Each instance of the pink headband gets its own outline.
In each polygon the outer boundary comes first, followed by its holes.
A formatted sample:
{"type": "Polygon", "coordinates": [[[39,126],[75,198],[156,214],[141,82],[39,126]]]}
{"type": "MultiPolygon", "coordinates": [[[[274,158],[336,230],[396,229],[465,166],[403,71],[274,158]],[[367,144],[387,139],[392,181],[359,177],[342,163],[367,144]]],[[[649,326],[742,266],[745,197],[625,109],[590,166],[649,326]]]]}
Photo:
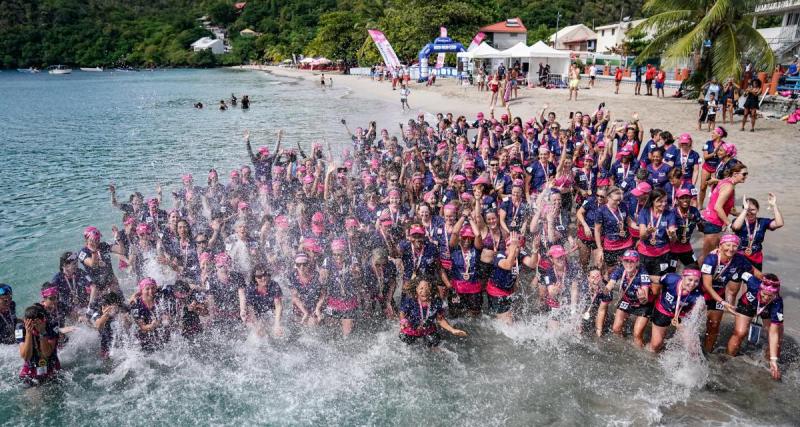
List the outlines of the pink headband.
{"type": "Polygon", "coordinates": [[[737,235],[733,234],[725,234],[720,240],[720,245],[722,245],[728,243],[734,243],[738,246],[740,243],[740,239],[737,235]]]}
{"type": "Polygon", "coordinates": [[[780,289],[780,280],[771,280],[765,277],[762,281],[761,286],[760,284],[760,289],[769,293],[777,294],[780,289]]]}
{"type": "Polygon", "coordinates": [[[687,276],[691,277],[700,278],[701,277],[701,273],[699,270],[695,269],[684,269],[682,274],[684,275],[682,276],[687,276]]]}
{"type": "Polygon", "coordinates": [[[58,294],[58,288],[56,287],[51,287],[45,289],[41,291],[41,294],[42,298],[47,298],[51,296],[54,296],[58,294]]]}
{"type": "Polygon", "coordinates": [[[145,288],[149,286],[157,286],[156,281],[150,277],[146,277],[139,281],[138,286],[138,290],[141,291],[145,288]]]}

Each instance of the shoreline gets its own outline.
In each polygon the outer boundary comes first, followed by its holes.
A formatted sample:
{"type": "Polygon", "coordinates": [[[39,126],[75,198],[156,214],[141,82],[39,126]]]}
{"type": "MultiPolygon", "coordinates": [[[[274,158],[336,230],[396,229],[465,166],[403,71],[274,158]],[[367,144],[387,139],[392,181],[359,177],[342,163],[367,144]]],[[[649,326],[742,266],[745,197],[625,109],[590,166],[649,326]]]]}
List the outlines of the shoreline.
{"type": "MultiPolygon", "coordinates": [[[[773,216],[766,207],[767,191],[775,192],[786,224],[781,230],[768,234],[765,240],[765,271],[775,273],[783,279],[782,295],[789,314],[800,305],[800,284],[789,279],[800,276],[800,263],[793,262],[797,251],[794,236],[800,235],[800,224],[796,221],[800,213],[800,192],[795,185],[795,177],[800,175],[800,166],[791,142],[800,142],[800,128],[775,119],[758,118],[755,132],[740,131],[741,116],[735,116],[739,121],[733,125],[717,123],[728,129],[727,141],[737,145],[739,158],[752,172],[746,183],[737,187],[737,201],[744,195],[758,199],[762,206],[758,216],[773,216]]],[[[693,100],[632,95],[633,87],[622,88],[619,95],[613,94],[613,83],[598,81],[597,87],[590,89],[581,88],[578,101],[567,101],[568,92],[564,89],[520,88],[519,97],[509,103],[513,116],[520,116],[524,120],[537,115],[546,103],[562,123],[571,111],[594,112],[600,102],[606,102],[606,109],[611,110],[611,119],[620,118],[627,121],[636,111],[645,129],[656,128],[670,131],[676,136],[684,132],[690,133],[694,141],[693,148],[699,152],[708,137],[708,130],[697,131],[698,103],[693,100]]],[[[430,114],[452,112],[457,116],[462,114],[472,121],[478,112],[489,113],[489,92],[477,92],[475,87],[462,87],[453,79],[440,79],[432,88],[411,81],[409,101],[413,112],[422,111],[430,114]]],[[[391,81],[378,82],[367,77],[338,74],[330,74],[335,86],[346,86],[354,98],[385,101],[400,108],[399,92],[391,90],[391,81]]],[[[292,69],[272,66],[242,66],[235,69],[262,71],[278,76],[316,83],[320,73],[316,71],[292,69]]],[[[785,322],[785,335],[800,338],[800,319],[790,314],[785,322]]],[[[494,109],[498,116],[506,110],[498,106],[494,109]]],[[[696,239],[693,246],[697,249],[700,242],[696,239]]],[[[732,316],[726,316],[726,324],[732,316]]]]}

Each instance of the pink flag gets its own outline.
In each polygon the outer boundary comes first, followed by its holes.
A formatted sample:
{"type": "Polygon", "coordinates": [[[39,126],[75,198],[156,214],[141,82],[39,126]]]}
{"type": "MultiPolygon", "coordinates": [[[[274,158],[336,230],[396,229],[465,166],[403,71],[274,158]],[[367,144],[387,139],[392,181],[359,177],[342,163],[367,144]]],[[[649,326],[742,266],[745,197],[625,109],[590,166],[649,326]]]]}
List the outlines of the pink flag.
{"type": "Polygon", "coordinates": [[[390,43],[382,32],[377,30],[368,30],[369,35],[371,36],[382,57],[384,62],[391,72],[394,72],[395,68],[400,67],[400,62],[390,43]]]}
{"type": "MultiPolygon", "coordinates": [[[[437,61],[435,67],[436,69],[440,69],[444,67],[444,63],[446,54],[444,53],[439,53],[437,56],[437,61]]],[[[440,27],[440,37],[447,37],[447,29],[444,27],[440,27]]]]}
{"type": "Polygon", "coordinates": [[[485,38],[486,37],[485,33],[481,32],[480,32],[475,35],[467,50],[469,52],[470,52],[477,48],[480,44],[485,38]]]}

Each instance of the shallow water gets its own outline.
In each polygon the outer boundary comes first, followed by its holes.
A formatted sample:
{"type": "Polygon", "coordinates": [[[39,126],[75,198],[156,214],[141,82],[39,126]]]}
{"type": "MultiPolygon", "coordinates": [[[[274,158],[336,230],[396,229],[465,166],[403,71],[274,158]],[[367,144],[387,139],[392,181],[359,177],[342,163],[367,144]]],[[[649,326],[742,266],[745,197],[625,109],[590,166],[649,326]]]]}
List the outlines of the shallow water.
{"type": "MultiPolygon", "coordinates": [[[[200,424],[389,425],[449,424],[482,425],[599,425],[692,424],[797,425],[800,402],[800,375],[795,364],[778,384],[770,380],[764,364],[755,352],[733,360],[713,354],[708,362],[696,355],[697,325],[687,322],[688,338],[673,337],[663,355],[652,356],[614,338],[595,339],[574,334],[576,321],[567,314],[555,330],[541,314],[508,328],[486,318],[458,323],[471,334],[467,339],[446,338],[441,352],[433,353],[399,343],[394,325],[380,325],[376,334],[361,330],[345,342],[331,340],[326,330],[269,342],[236,334],[211,338],[209,350],[196,355],[178,338],[165,351],[147,357],[128,346],[113,350],[111,363],[99,362],[96,332],[79,328],[61,354],[65,374],[61,382],[36,390],[25,390],[14,380],[19,366],[16,347],[0,347],[0,424],[86,425],[200,424]]],[[[397,106],[349,98],[345,88],[321,89],[258,73],[213,70],[142,73],[77,73],[65,77],[3,73],[0,79],[3,165],[0,180],[0,280],[13,284],[20,308],[34,300],[36,288],[56,271],[58,252],[80,247],[80,232],[87,224],[99,225],[107,236],[120,215],[109,205],[108,181],[116,182],[120,199],[137,189],[152,197],[156,182],[164,183],[166,199],[181,173],[190,172],[200,181],[212,164],[222,173],[247,162],[241,131],[250,128],[255,144],[273,143],[275,130],[284,127],[290,144],[325,137],[341,148],[345,135],[337,120],[344,115],[354,127],[376,117],[381,128],[403,119],[397,106]],[[214,101],[231,96],[248,93],[254,101],[250,111],[217,112],[214,101]],[[208,106],[200,112],[191,107],[198,99],[208,106]]]]}

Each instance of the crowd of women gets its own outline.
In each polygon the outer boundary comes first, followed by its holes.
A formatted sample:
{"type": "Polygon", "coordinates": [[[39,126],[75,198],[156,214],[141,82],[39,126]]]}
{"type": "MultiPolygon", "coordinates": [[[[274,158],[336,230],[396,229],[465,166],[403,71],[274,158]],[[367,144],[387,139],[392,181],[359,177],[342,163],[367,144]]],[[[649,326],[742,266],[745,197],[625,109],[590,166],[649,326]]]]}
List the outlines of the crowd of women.
{"type": "Polygon", "coordinates": [[[259,336],[279,337],[322,326],[337,337],[359,330],[386,329],[386,322],[398,322],[401,341],[437,348],[441,329],[459,338],[468,336],[446,319],[487,315],[509,324],[522,316],[549,316],[553,319],[572,318],[600,337],[609,331],[621,336],[631,329],[633,344],[657,352],[694,305],[704,304],[707,318],[703,347],[708,353],[714,350],[725,311],[735,320],[726,353],[736,355],[745,340],[757,344],[765,328],[770,375],[779,380],[783,316],[780,279],[762,264],[765,234],[784,225],[775,194],[766,196],[772,218],[759,216],[759,202],[753,198],[736,199],[734,191],[749,175],[722,127],[714,128],[706,142],[695,142],[688,132],[675,136],[668,130],[646,129],[636,114],[629,122],[613,120],[602,104],[598,110],[561,120],[545,106],[537,118],[514,117],[509,108],[501,115],[479,113],[476,118],[439,114],[401,123],[397,135],[372,123],[352,130],[341,120],[352,139],[337,161],[330,147],[284,148],[280,131],[275,146],[253,149],[247,131],[243,141],[251,163],[226,172],[225,184],[215,168],[200,180],[187,173],[168,202],[159,189],[152,198],[135,191],[123,202],[110,185],[111,204],[122,212],[121,226],[112,228],[108,237],[92,225],[83,231],[83,248],[62,253],[55,276],[41,287],[42,302],[29,306],[17,320],[11,286],[0,287],[1,341],[18,344],[24,366],[19,376],[33,384],[52,377],[59,370],[58,351],[76,324],[85,323],[97,329],[103,358],[128,335],[146,352],[155,352],[176,335],[201,349],[208,333],[248,329],[259,336]],[[125,297],[118,277],[137,284],[125,297]],[[691,243],[695,236],[703,242],[698,254],[691,243]]]}

